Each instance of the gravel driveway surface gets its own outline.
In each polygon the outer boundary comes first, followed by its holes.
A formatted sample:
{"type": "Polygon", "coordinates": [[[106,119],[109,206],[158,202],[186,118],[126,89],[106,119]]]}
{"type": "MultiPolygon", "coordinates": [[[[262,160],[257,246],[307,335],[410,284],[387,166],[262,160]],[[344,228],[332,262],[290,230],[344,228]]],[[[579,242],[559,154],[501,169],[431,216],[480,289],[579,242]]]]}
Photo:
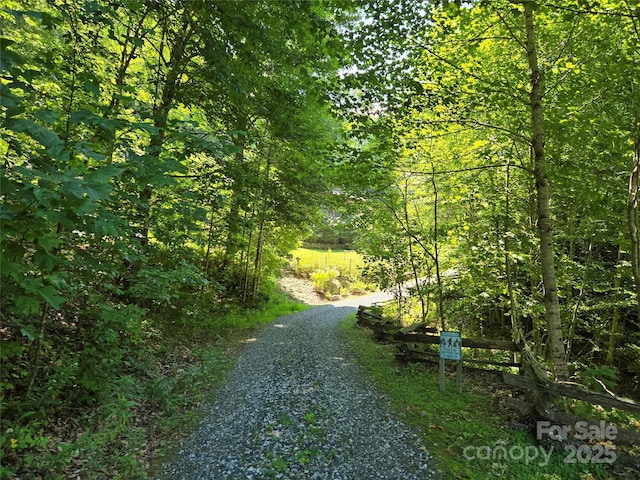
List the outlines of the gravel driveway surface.
{"type": "Polygon", "coordinates": [[[182,443],[175,462],[164,466],[163,472],[166,479],[309,479],[354,480],[377,479],[435,479],[428,453],[424,449],[418,436],[391,415],[380,392],[375,389],[365,373],[356,365],[347,345],[339,335],[338,324],[343,317],[354,311],[353,307],[326,305],[282,317],[259,332],[248,343],[239,357],[235,368],[219,391],[208,415],[198,431],[182,443]]]}

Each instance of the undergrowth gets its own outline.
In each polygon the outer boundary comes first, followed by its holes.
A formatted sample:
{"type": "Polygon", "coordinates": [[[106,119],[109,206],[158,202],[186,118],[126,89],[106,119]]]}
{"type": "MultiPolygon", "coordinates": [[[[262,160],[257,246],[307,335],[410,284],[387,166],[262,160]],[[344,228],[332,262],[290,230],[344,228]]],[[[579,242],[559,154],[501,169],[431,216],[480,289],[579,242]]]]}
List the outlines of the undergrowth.
{"type": "Polygon", "coordinates": [[[96,382],[100,382],[100,394],[80,407],[62,404],[39,411],[34,409],[30,416],[7,423],[5,418],[0,436],[0,479],[56,479],[76,478],[132,480],[154,478],[162,463],[171,459],[179,439],[189,434],[203,417],[203,408],[232,367],[242,341],[254,329],[279,317],[308,307],[289,301],[284,294],[270,292],[270,299],[263,307],[249,310],[238,308],[217,308],[204,298],[194,296],[190,305],[182,308],[179,316],[169,311],[165,318],[147,318],[141,322],[140,339],[135,348],[123,352],[120,373],[102,377],[98,367],[94,373],[96,382]]]}

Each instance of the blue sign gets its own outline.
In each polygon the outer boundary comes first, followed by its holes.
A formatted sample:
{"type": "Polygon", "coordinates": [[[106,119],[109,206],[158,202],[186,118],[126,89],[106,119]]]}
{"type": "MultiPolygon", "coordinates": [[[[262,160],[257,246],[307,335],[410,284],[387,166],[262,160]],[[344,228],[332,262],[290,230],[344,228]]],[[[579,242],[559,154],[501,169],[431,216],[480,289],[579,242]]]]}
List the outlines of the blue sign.
{"type": "Polygon", "coordinates": [[[442,331],[440,334],[440,358],[450,360],[462,360],[462,352],[461,350],[462,344],[461,332],[448,332],[442,331]]]}

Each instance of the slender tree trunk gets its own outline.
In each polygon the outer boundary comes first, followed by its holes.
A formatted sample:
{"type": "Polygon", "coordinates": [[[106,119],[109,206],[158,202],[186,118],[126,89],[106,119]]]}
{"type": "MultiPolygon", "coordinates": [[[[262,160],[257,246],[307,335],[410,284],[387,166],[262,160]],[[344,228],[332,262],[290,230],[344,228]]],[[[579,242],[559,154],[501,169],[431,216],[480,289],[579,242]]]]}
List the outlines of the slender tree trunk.
{"type": "MultiPolygon", "coordinates": [[[[420,278],[415,259],[413,248],[413,240],[411,234],[409,234],[409,253],[411,266],[417,293],[421,307],[421,321],[425,321],[426,317],[425,300],[422,286],[421,285],[420,278]]],[[[405,179],[403,205],[404,211],[405,223],[408,229],[410,229],[410,223],[408,207],[408,181],[405,179]]]]}
{"type": "Polygon", "coordinates": [[[505,267],[505,275],[507,283],[507,288],[509,300],[509,314],[512,331],[512,337],[515,337],[514,333],[516,330],[521,332],[521,328],[518,317],[516,299],[513,285],[513,281],[511,271],[509,230],[510,228],[510,166],[508,162],[505,173],[505,188],[504,186],[505,195],[504,236],[503,234],[505,267]]]}
{"type": "MultiPolygon", "coordinates": [[[[151,137],[147,151],[151,161],[159,159],[166,137],[166,132],[168,117],[174,103],[185,67],[189,60],[186,54],[186,47],[193,33],[190,15],[185,12],[182,24],[182,29],[178,35],[174,44],[171,49],[166,76],[162,80],[159,69],[153,108],[153,120],[156,131],[151,137]],[[159,103],[157,100],[160,84],[162,84],[162,93],[159,103]]],[[[139,196],[138,214],[140,223],[139,231],[137,235],[141,245],[145,248],[148,244],[151,221],[151,209],[154,190],[154,186],[148,183],[142,187],[139,196]]],[[[160,51],[158,61],[160,65],[164,59],[160,51]]]]}
{"type": "MultiPolygon", "coordinates": [[[[245,229],[248,229],[248,233],[242,235],[246,240],[246,248],[241,256],[241,261],[244,265],[244,271],[242,281],[242,289],[241,294],[243,303],[247,303],[249,296],[249,276],[251,251],[253,240],[253,227],[248,220],[249,215],[245,212],[245,229]]],[[[253,218],[256,209],[254,205],[251,215],[253,218]]]]}
{"type": "Polygon", "coordinates": [[[267,217],[268,201],[268,183],[270,179],[271,161],[273,146],[271,143],[268,151],[264,179],[264,184],[261,190],[262,200],[261,210],[259,213],[259,227],[258,234],[255,257],[254,258],[254,274],[252,288],[252,299],[256,299],[260,284],[261,278],[262,255],[263,255],[265,231],[267,217]]]}
{"type": "MultiPolygon", "coordinates": [[[[173,105],[184,66],[186,45],[191,34],[188,21],[186,18],[183,25],[183,34],[180,35],[172,49],[169,62],[168,71],[164,82],[161,101],[154,109],[154,127],[158,130],[152,137],[149,146],[149,155],[155,159],[159,159],[165,140],[168,117],[173,105]]],[[[150,223],[150,211],[154,187],[150,184],[146,184],[139,195],[142,215],[141,241],[145,246],[148,242],[150,223]]]]}
{"type": "MultiPolygon", "coordinates": [[[[227,216],[227,236],[222,264],[223,269],[227,267],[231,264],[239,249],[240,241],[239,242],[241,220],[240,213],[242,197],[246,194],[243,190],[244,181],[243,174],[239,173],[238,178],[234,178],[234,183],[232,189],[231,203],[229,212],[227,216]]],[[[238,150],[234,157],[240,172],[244,167],[244,161],[246,137],[242,134],[238,134],[236,142],[236,146],[238,150]]],[[[236,131],[246,131],[248,125],[248,121],[245,117],[237,120],[236,127],[236,131]]]]}
{"type": "Polygon", "coordinates": [[[637,304],[637,322],[640,322],[640,234],[638,220],[638,206],[639,186],[640,164],[640,132],[635,142],[633,168],[629,180],[628,196],[627,201],[627,219],[631,245],[631,252],[630,252],[637,304]]]}
{"type": "Polygon", "coordinates": [[[259,226],[258,236],[254,261],[254,274],[251,295],[254,301],[257,297],[261,280],[261,274],[262,258],[264,246],[264,238],[265,234],[266,220],[265,216],[262,216],[259,226]]]}
{"type": "MultiPolygon", "coordinates": [[[[539,289],[540,277],[538,273],[538,264],[539,248],[533,244],[530,249],[529,283],[530,295],[533,301],[537,303],[540,296],[538,291],[539,289]]],[[[535,310],[531,310],[531,333],[534,345],[533,350],[537,356],[543,356],[544,350],[542,339],[541,327],[542,321],[535,310]]],[[[536,230],[536,208],[535,179],[533,179],[528,186],[528,215],[529,227],[531,231],[536,230]]],[[[531,169],[533,171],[533,151],[530,151],[531,169]]]]}
{"type": "MultiPolygon", "coordinates": [[[[438,289],[437,315],[442,330],[446,330],[444,311],[444,295],[439,260],[438,233],[438,193],[435,175],[435,166],[432,165],[432,185],[434,192],[434,198],[433,213],[434,211],[433,251],[428,247],[423,239],[422,239],[410,228],[408,220],[408,214],[406,210],[406,196],[405,194],[404,214],[400,215],[394,207],[383,201],[383,203],[393,215],[397,222],[407,235],[410,249],[412,253],[412,239],[434,263],[436,270],[436,277],[438,289]]],[[[398,288],[398,298],[402,297],[402,285],[404,282],[401,273],[398,272],[396,284],[398,288]]],[[[428,292],[425,300],[421,295],[421,300],[427,305],[422,312],[425,319],[429,312],[429,306],[430,296],[428,292]]],[[[426,281],[428,286],[431,284],[431,269],[429,265],[429,270],[426,281]]],[[[401,311],[400,299],[397,308],[401,311]]],[[[417,230],[424,230],[423,226],[419,226],[417,230]]]]}
{"type": "MultiPolygon", "coordinates": [[[[128,24],[127,27],[125,38],[122,42],[122,49],[120,53],[120,61],[114,81],[114,91],[107,108],[108,114],[114,119],[119,112],[120,101],[128,70],[131,63],[135,58],[139,48],[135,40],[142,40],[147,34],[141,35],[145,20],[150,12],[148,7],[142,14],[135,25],[128,24]]],[[[106,154],[107,164],[112,164],[116,143],[116,129],[106,131],[106,154]]]]}
{"type": "MultiPolygon", "coordinates": [[[[549,379],[545,371],[541,366],[538,361],[536,353],[530,347],[526,340],[518,314],[517,301],[513,286],[513,279],[511,267],[510,252],[510,244],[509,237],[506,233],[509,231],[510,221],[510,166],[507,165],[505,180],[505,225],[504,229],[505,233],[504,237],[505,253],[505,271],[507,283],[510,306],[510,315],[512,331],[512,340],[518,347],[520,354],[523,372],[528,376],[534,378],[539,382],[543,384],[548,383],[549,379]]],[[[531,396],[537,411],[543,411],[551,400],[543,389],[535,389],[531,396]]],[[[534,333],[536,331],[534,318],[534,333]]]]}
{"type": "MultiPolygon", "coordinates": [[[[569,243],[568,248],[568,257],[570,262],[573,263],[575,256],[575,227],[577,214],[574,216],[572,209],[568,213],[565,228],[568,235],[568,239],[569,243]]],[[[566,305],[571,305],[573,302],[573,293],[574,281],[573,276],[570,274],[565,276],[566,305]]]]}
{"type": "Polygon", "coordinates": [[[207,245],[205,253],[204,262],[204,276],[208,278],[209,270],[210,260],[212,241],[213,237],[214,221],[214,205],[212,201],[211,208],[211,217],[209,223],[207,237],[207,245]]]}
{"type": "MultiPolygon", "coordinates": [[[[632,78],[630,83],[631,91],[631,101],[634,113],[634,123],[633,130],[636,137],[634,143],[634,151],[628,190],[627,205],[627,220],[631,246],[631,263],[636,295],[637,309],[636,325],[640,326],[640,234],[638,220],[638,207],[640,179],[640,105],[636,102],[637,92],[637,80],[632,78]]],[[[636,36],[640,41],[640,22],[633,18],[632,21],[636,36]]],[[[640,14],[640,6],[638,6],[635,11],[640,14]]]]}
{"type": "Polygon", "coordinates": [[[30,377],[28,386],[25,395],[25,399],[31,400],[30,399],[37,380],[40,367],[43,345],[46,331],[46,327],[50,309],[49,305],[46,301],[42,303],[40,314],[40,323],[38,331],[38,335],[32,347],[32,356],[30,360],[30,377]]]}
{"type": "Polygon", "coordinates": [[[443,287],[440,269],[439,258],[438,231],[438,192],[435,174],[435,166],[432,164],[432,183],[434,194],[434,204],[433,208],[434,212],[434,235],[433,239],[434,243],[434,254],[433,258],[436,269],[436,276],[438,288],[438,317],[439,317],[442,330],[446,330],[446,326],[444,308],[444,296],[443,287]]]}
{"type": "Polygon", "coordinates": [[[568,362],[570,359],[572,345],[575,332],[579,309],[583,301],[590,267],[592,262],[593,240],[595,234],[593,234],[589,244],[587,260],[585,266],[578,296],[573,307],[573,313],[569,325],[567,338],[566,359],[568,362]]]}
{"type": "Polygon", "coordinates": [[[619,336],[621,312],[620,311],[620,307],[622,279],[622,267],[623,251],[621,246],[622,236],[621,233],[616,266],[616,270],[614,280],[614,287],[615,291],[614,298],[614,304],[612,314],[612,322],[609,334],[609,340],[606,361],[609,366],[613,365],[615,356],[615,352],[619,336]]]}
{"type": "Polygon", "coordinates": [[[538,64],[532,2],[526,1],[524,7],[527,54],[530,72],[530,95],[532,138],[532,145],[534,156],[534,174],[536,183],[537,203],[537,214],[543,284],[549,347],[554,369],[555,379],[560,380],[567,380],[569,375],[565,357],[564,342],[554,261],[553,235],[550,208],[550,192],[544,148],[544,123],[541,86],[542,76],[538,64]]]}

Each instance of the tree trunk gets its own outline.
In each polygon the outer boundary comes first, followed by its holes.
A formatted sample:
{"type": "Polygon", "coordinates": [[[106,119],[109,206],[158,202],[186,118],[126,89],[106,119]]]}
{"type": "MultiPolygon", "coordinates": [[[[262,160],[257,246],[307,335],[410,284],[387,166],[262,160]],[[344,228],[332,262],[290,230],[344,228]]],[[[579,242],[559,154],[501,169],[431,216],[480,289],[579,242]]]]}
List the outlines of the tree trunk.
{"type": "Polygon", "coordinates": [[[213,230],[215,225],[214,218],[214,205],[212,201],[211,208],[211,216],[208,229],[206,249],[203,264],[204,276],[208,279],[210,260],[212,243],[213,235],[213,230]]]}
{"type": "MultiPolygon", "coordinates": [[[[146,33],[142,33],[147,16],[150,12],[149,6],[136,21],[135,25],[128,24],[126,28],[126,34],[121,42],[120,62],[115,77],[113,86],[114,90],[110,101],[107,107],[108,114],[113,118],[117,118],[120,109],[121,97],[125,83],[127,73],[131,62],[135,59],[138,54],[139,48],[135,40],[142,40],[146,37],[146,33]]],[[[116,129],[105,131],[106,139],[106,150],[105,155],[107,160],[107,164],[111,164],[116,146],[116,129]]]]}
{"type": "MultiPolygon", "coordinates": [[[[537,303],[540,296],[538,290],[538,286],[540,282],[540,277],[538,273],[538,266],[539,248],[532,244],[530,250],[529,279],[530,295],[533,301],[537,303]]],[[[544,352],[541,329],[542,322],[538,314],[535,310],[531,310],[531,334],[533,342],[533,349],[536,355],[543,356],[544,352]]],[[[529,227],[531,231],[535,230],[537,222],[536,219],[537,214],[536,209],[535,178],[528,184],[528,217],[529,227]]],[[[531,149],[530,154],[530,167],[533,171],[533,152],[531,149]]]]}
{"type": "Polygon", "coordinates": [[[433,258],[436,269],[436,276],[438,288],[438,315],[442,331],[446,330],[446,325],[444,309],[444,296],[443,287],[440,268],[439,257],[438,232],[438,191],[435,176],[435,167],[432,163],[432,185],[434,193],[434,203],[433,207],[434,217],[434,235],[433,239],[434,243],[434,254],[433,258]]]}
{"type": "Polygon", "coordinates": [[[635,141],[634,156],[634,160],[629,182],[627,205],[627,219],[631,244],[631,260],[637,304],[637,322],[640,322],[640,237],[638,221],[638,214],[637,210],[638,204],[640,164],[640,133],[635,141]]]}
{"type": "MultiPolygon", "coordinates": [[[[578,315],[578,312],[585,295],[585,291],[587,283],[589,270],[592,262],[593,245],[594,233],[590,241],[588,249],[588,253],[578,296],[573,307],[573,312],[569,324],[567,337],[566,360],[569,361],[571,354],[571,350],[575,333],[578,315]]],[[[570,300],[574,300],[572,296],[570,300]]]]}
{"type": "Polygon", "coordinates": [[[268,183],[270,179],[271,161],[273,146],[271,143],[268,150],[264,178],[263,185],[261,189],[262,201],[259,214],[259,228],[255,255],[254,260],[254,274],[251,294],[252,300],[256,300],[260,285],[261,277],[262,258],[263,254],[265,233],[267,218],[267,213],[269,200],[268,183]]]}
{"type": "MultiPolygon", "coordinates": [[[[244,186],[245,150],[246,136],[242,133],[238,133],[236,139],[235,144],[238,149],[234,156],[238,172],[237,176],[234,180],[230,202],[231,202],[230,209],[227,218],[227,236],[222,264],[222,268],[224,269],[231,265],[240,247],[240,241],[241,219],[240,214],[242,199],[246,192],[244,192],[244,186]]],[[[244,132],[248,127],[248,119],[238,117],[235,129],[239,132],[244,132]]]]}
{"type": "Polygon", "coordinates": [[[608,349],[606,359],[607,365],[612,366],[615,358],[615,352],[620,334],[620,320],[621,316],[620,307],[622,279],[622,268],[623,250],[621,246],[622,234],[620,236],[620,244],[618,248],[618,253],[616,265],[616,270],[614,278],[614,305],[612,313],[612,322],[609,335],[608,349]]]}
{"type": "MultiPolygon", "coordinates": [[[[186,48],[193,32],[191,28],[191,19],[186,12],[183,18],[182,29],[171,49],[167,73],[163,80],[159,74],[157,81],[156,90],[162,82],[162,95],[158,104],[157,101],[158,94],[154,99],[153,112],[153,121],[156,131],[151,137],[147,152],[151,161],[159,159],[164,145],[169,114],[172,109],[185,67],[189,60],[186,54],[186,48]]],[[[139,194],[138,212],[140,220],[139,231],[137,235],[142,246],[147,247],[149,240],[149,234],[151,223],[151,206],[155,187],[149,183],[143,186],[139,194]]],[[[163,60],[160,51],[158,61],[160,66],[163,60]]]]}
{"type": "Polygon", "coordinates": [[[244,270],[242,280],[241,298],[243,303],[246,304],[248,300],[249,294],[250,262],[253,239],[254,228],[252,222],[248,219],[254,217],[256,213],[256,208],[254,204],[251,213],[245,212],[243,224],[243,232],[242,236],[246,245],[241,254],[240,264],[244,266],[244,270]]]}
{"type": "MultiPolygon", "coordinates": [[[[425,301],[423,289],[420,279],[420,277],[416,263],[415,256],[413,249],[413,240],[411,234],[409,234],[408,242],[409,252],[409,256],[417,294],[420,302],[421,310],[421,322],[426,321],[426,314],[425,301]]],[[[406,228],[410,230],[410,221],[408,208],[409,194],[408,189],[409,191],[408,179],[405,179],[403,198],[403,205],[406,228]]]]}
{"type": "Polygon", "coordinates": [[[254,261],[254,274],[251,295],[252,300],[256,301],[259,290],[261,278],[262,257],[264,246],[264,241],[266,222],[266,220],[264,213],[260,221],[258,236],[254,261]]]}
{"type": "Polygon", "coordinates": [[[550,196],[544,147],[543,111],[541,85],[541,74],[538,64],[532,2],[524,2],[524,10],[527,54],[530,72],[530,96],[532,139],[532,147],[534,155],[534,174],[536,183],[537,203],[537,214],[543,284],[549,347],[553,364],[555,379],[560,380],[567,380],[569,376],[565,357],[564,344],[554,261],[553,235],[550,208],[550,196]]]}

